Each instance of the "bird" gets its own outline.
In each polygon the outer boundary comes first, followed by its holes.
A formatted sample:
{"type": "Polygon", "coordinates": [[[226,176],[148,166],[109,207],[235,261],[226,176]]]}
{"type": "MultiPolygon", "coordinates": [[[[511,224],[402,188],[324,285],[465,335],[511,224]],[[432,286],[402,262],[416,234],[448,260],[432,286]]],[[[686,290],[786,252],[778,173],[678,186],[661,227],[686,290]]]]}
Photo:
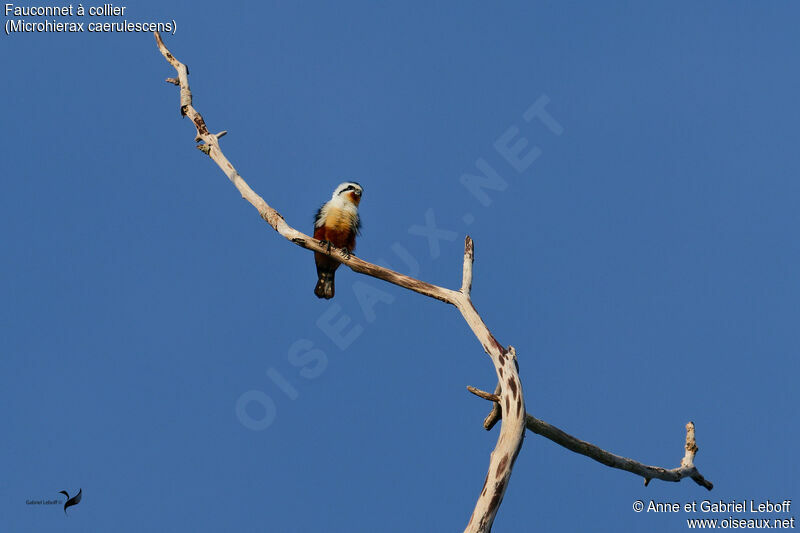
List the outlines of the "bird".
{"type": "MultiPolygon", "coordinates": [[[[363,192],[363,188],[358,182],[348,181],[340,184],[336,187],[330,200],[320,207],[315,216],[313,237],[321,242],[323,246],[327,245],[329,253],[332,245],[340,249],[343,257],[349,258],[350,254],[355,248],[356,236],[360,234],[361,222],[358,212],[358,208],[363,192]]],[[[334,279],[335,272],[340,263],[324,253],[314,252],[318,280],[313,293],[320,299],[330,299],[334,297],[335,290],[334,279]]]]}
{"type": "Polygon", "coordinates": [[[70,498],[68,492],[64,490],[58,492],[65,495],[67,499],[64,505],[64,511],[66,516],[66,511],[68,507],[76,505],[81,502],[82,494],[82,489],[79,489],[79,491],[74,497],[70,498]]]}

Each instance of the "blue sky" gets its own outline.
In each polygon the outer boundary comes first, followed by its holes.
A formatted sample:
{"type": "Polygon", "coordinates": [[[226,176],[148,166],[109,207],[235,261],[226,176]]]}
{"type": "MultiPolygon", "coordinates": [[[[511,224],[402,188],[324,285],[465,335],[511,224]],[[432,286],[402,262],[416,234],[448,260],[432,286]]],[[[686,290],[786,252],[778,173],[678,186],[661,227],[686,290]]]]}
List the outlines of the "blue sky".
{"type": "MultiPolygon", "coordinates": [[[[674,468],[683,455],[684,423],[695,421],[700,451],[695,464],[716,486],[710,494],[693,483],[651,483],[603,466],[528,433],[494,531],[683,531],[686,518],[727,518],[729,514],[636,514],[631,503],[793,499],[798,496],[798,243],[798,15],[796,4],[661,2],[256,3],[168,2],[129,4],[125,19],[132,22],[176,21],[177,32],[164,38],[177,57],[189,65],[196,106],[212,130],[229,130],[221,145],[245,179],[298,229],[310,232],[313,213],[341,180],[355,179],[365,187],[358,255],[447,287],[459,287],[464,234],[476,239],[473,301],[498,340],[517,349],[528,412],[590,442],[649,464],[674,468]],[[461,183],[481,165],[493,168],[503,185],[481,200],[461,183]],[[507,133],[540,155],[515,169],[494,145],[507,133]],[[522,115],[539,100],[560,128],[522,115]],[[443,233],[434,246],[413,227],[426,226],[426,215],[443,233]]],[[[454,308],[340,268],[335,299],[321,302],[312,293],[316,278],[312,254],[286,243],[263,222],[209,159],[193,148],[194,129],[178,113],[178,91],[162,80],[174,74],[148,34],[2,34],[3,102],[0,286],[0,528],[4,531],[455,531],[464,528],[481,487],[496,436],[480,427],[489,405],[467,393],[465,385],[493,389],[493,365],[454,308]],[[68,511],[24,504],[80,489],[84,500],[68,511]],[[367,290],[381,299],[366,310],[357,297],[367,290]],[[325,326],[345,318],[340,339],[325,326]]]]}

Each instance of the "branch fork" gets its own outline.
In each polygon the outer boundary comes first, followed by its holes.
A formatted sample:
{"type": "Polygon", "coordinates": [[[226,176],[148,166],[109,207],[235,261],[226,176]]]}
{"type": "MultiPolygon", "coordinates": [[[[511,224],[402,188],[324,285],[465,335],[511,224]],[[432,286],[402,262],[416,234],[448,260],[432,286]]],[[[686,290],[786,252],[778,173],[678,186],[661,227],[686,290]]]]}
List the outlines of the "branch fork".
{"type": "MultiPolygon", "coordinates": [[[[588,457],[608,466],[630,472],[643,477],[647,487],[652,479],[674,482],[678,482],[688,477],[709,491],[713,489],[713,484],[702,476],[694,465],[694,457],[698,450],[695,438],[695,427],[693,421],[686,424],[685,454],[679,467],[671,469],[646,465],[637,461],[611,453],[585,441],[576,438],[560,429],[534,417],[526,413],[526,425],[527,429],[548,439],[574,452],[588,457]]],[[[496,394],[492,394],[468,385],[468,391],[481,398],[494,402],[493,408],[483,425],[488,431],[496,421],[493,417],[498,408],[500,399],[496,394]]]]}

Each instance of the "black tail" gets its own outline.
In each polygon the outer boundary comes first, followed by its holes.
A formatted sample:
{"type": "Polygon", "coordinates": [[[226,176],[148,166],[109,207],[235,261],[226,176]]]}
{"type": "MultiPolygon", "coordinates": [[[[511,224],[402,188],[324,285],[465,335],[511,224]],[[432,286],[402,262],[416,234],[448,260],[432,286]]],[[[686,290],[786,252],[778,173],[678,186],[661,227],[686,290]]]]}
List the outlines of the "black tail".
{"type": "Polygon", "coordinates": [[[318,272],[319,279],[314,290],[315,295],[319,298],[330,299],[334,297],[335,290],[334,281],[334,272],[318,272]]]}

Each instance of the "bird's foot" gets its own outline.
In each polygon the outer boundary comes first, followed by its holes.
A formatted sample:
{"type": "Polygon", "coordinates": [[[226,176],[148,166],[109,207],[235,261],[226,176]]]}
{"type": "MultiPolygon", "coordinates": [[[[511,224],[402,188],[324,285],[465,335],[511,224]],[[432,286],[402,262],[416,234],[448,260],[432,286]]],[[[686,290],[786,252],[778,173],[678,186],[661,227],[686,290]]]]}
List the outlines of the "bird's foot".
{"type": "Polygon", "coordinates": [[[347,248],[341,248],[340,252],[342,256],[346,259],[350,259],[351,255],[351,251],[347,248]]]}
{"type": "Polygon", "coordinates": [[[320,240],[319,242],[321,246],[326,247],[326,251],[329,253],[330,253],[332,245],[332,242],[325,240],[320,240]]]}

